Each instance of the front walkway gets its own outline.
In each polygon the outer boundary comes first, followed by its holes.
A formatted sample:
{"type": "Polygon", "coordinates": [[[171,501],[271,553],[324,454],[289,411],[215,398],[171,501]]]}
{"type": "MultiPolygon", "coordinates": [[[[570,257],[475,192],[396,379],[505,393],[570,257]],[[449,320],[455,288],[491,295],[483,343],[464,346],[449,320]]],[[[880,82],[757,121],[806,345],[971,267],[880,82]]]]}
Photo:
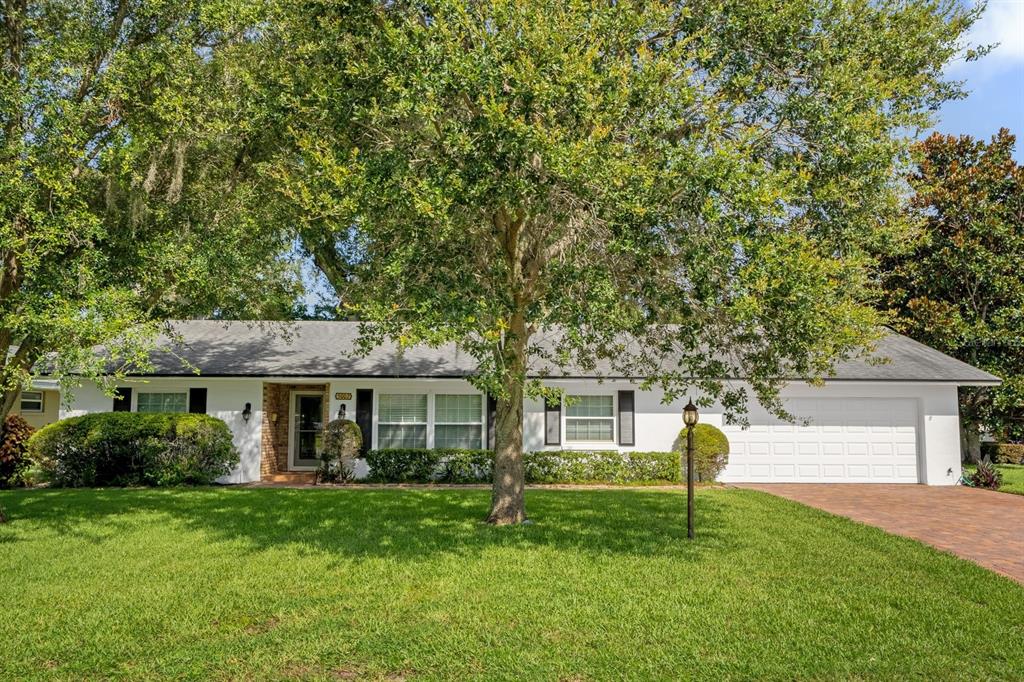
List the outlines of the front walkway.
{"type": "Polygon", "coordinates": [[[954,554],[1024,583],[1024,496],[964,487],[937,487],[921,485],[855,484],[736,484],[737,487],[764,491],[864,523],[876,526],[891,533],[907,536],[954,554]]]}

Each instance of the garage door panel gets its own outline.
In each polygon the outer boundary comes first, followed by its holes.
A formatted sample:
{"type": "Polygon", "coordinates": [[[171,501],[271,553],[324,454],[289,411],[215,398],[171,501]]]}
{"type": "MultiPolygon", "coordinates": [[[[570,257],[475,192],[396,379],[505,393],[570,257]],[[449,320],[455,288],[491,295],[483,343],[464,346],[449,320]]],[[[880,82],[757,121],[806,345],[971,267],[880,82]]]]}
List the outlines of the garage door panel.
{"type": "Polygon", "coordinates": [[[821,466],[821,471],[823,478],[830,479],[837,479],[842,480],[845,476],[845,466],[842,464],[825,464],[821,466]]]}
{"type": "Polygon", "coordinates": [[[800,464],[798,467],[798,473],[801,478],[817,478],[821,476],[821,467],[816,464],[800,464]]]}
{"type": "Polygon", "coordinates": [[[798,419],[795,423],[780,423],[778,419],[762,410],[753,410],[750,415],[751,429],[729,426],[724,429],[730,440],[730,461],[721,478],[725,481],[755,481],[804,482],[824,481],[873,482],[918,482],[917,443],[917,403],[909,399],[847,399],[804,399],[788,401],[785,408],[798,419]]]}
{"type": "Polygon", "coordinates": [[[847,474],[850,479],[865,479],[869,478],[869,469],[867,465],[859,464],[851,464],[847,466],[847,474]]]}

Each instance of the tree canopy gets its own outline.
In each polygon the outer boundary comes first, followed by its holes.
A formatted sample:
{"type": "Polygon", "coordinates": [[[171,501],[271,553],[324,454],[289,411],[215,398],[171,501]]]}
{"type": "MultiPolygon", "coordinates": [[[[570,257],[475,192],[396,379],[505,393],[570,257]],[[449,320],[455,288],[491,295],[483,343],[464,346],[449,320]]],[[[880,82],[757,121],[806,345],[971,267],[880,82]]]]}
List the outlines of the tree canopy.
{"type": "Polygon", "coordinates": [[[168,2],[161,0],[12,0],[0,8],[0,265],[0,417],[9,410],[37,360],[53,355],[47,370],[58,376],[93,376],[105,366],[91,349],[102,342],[115,362],[144,363],[146,346],[161,318],[197,316],[261,316],[289,306],[297,285],[290,265],[280,256],[289,245],[285,233],[260,217],[260,179],[253,169],[266,149],[255,100],[247,98],[251,31],[261,15],[253,3],[231,0],[168,2]]]}
{"type": "Polygon", "coordinates": [[[961,420],[965,438],[965,452],[976,462],[980,456],[980,429],[985,428],[998,438],[1024,440],[1024,220],[1024,169],[1012,158],[1016,138],[1004,128],[987,143],[968,136],[955,137],[935,134],[914,147],[917,163],[909,179],[915,191],[908,210],[923,221],[924,229],[911,251],[883,261],[884,302],[895,311],[894,325],[901,331],[922,342],[1003,378],[1000,388],[961,388],[961,420]]]}
{"type": "Polygon", "coordinates": [[[290,149],[272,168],[306,244],[349,307],[370,323],[363,332],[368,345],[387,335],[408,344],[453,341],[481,363],[472,383],[498,397],[495,491],[490,520],[502,524],[525,519],[522,492],[522,396],[545,394],[531,374],[538,369],[589,368],[606,359],[617,376],[644,376],[673,398],[696,387],[704,401],[720,400],[732,414],[743,410],[746,388],[721,378],[742,377],[763,404],[779,410],[778,389],[783,377],[820,378],[838,358],[860,352],[873,339],[881,316],[872,308],[871,255],[903,239],[909,224],[901,208],[901,160],[905,158],[904,131],[927,124],[929,111],[960,90],[942,78],[942,66],[961,48],[960,37],[976,14],[954,3],[912,2],[587,2],[582,0],[385,2],[367,0],[284,13],[274,39],[289,68],[274,84],[290,133],[290,149]]]}

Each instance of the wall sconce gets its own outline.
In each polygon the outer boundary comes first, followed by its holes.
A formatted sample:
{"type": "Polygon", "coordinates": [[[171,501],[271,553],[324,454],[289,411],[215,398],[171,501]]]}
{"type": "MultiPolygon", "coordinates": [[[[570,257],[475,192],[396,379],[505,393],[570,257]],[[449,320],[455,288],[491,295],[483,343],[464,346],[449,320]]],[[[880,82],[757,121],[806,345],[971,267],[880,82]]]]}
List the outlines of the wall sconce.
{"type": "Polygon", "coordinates": [[[346,405],[345,403],[341,403],[338,414],[338,418],[342,420],[346,419],[346,405]]]}
{"type": "Polygon", "coordinates": [[[274,424],[276,424],[278,420],[278,413],[274,412],[273,411],[270,415],[270,421],[274,424]]]}
{"type": "Polygon", "coordinates": [[[252,415],[252,407],[250,402],[246,402],[241,416],[246,423],[249,421],[252,415]]]}

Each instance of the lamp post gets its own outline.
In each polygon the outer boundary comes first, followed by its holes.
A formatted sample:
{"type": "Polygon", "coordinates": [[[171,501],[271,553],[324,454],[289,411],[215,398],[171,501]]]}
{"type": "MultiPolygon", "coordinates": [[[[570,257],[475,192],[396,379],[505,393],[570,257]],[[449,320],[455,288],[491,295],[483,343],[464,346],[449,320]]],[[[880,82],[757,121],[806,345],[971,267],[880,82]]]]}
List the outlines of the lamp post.
{"type": "Polygon", "coordinates": [[[698,423],[698,409],[690,400],[683,410],[683,420],[687,430],[687,442],[686,446],[687,458],[687,530],[689,539],[694,539],[694,478],[693,455],[693,427],[698,423]]]}

